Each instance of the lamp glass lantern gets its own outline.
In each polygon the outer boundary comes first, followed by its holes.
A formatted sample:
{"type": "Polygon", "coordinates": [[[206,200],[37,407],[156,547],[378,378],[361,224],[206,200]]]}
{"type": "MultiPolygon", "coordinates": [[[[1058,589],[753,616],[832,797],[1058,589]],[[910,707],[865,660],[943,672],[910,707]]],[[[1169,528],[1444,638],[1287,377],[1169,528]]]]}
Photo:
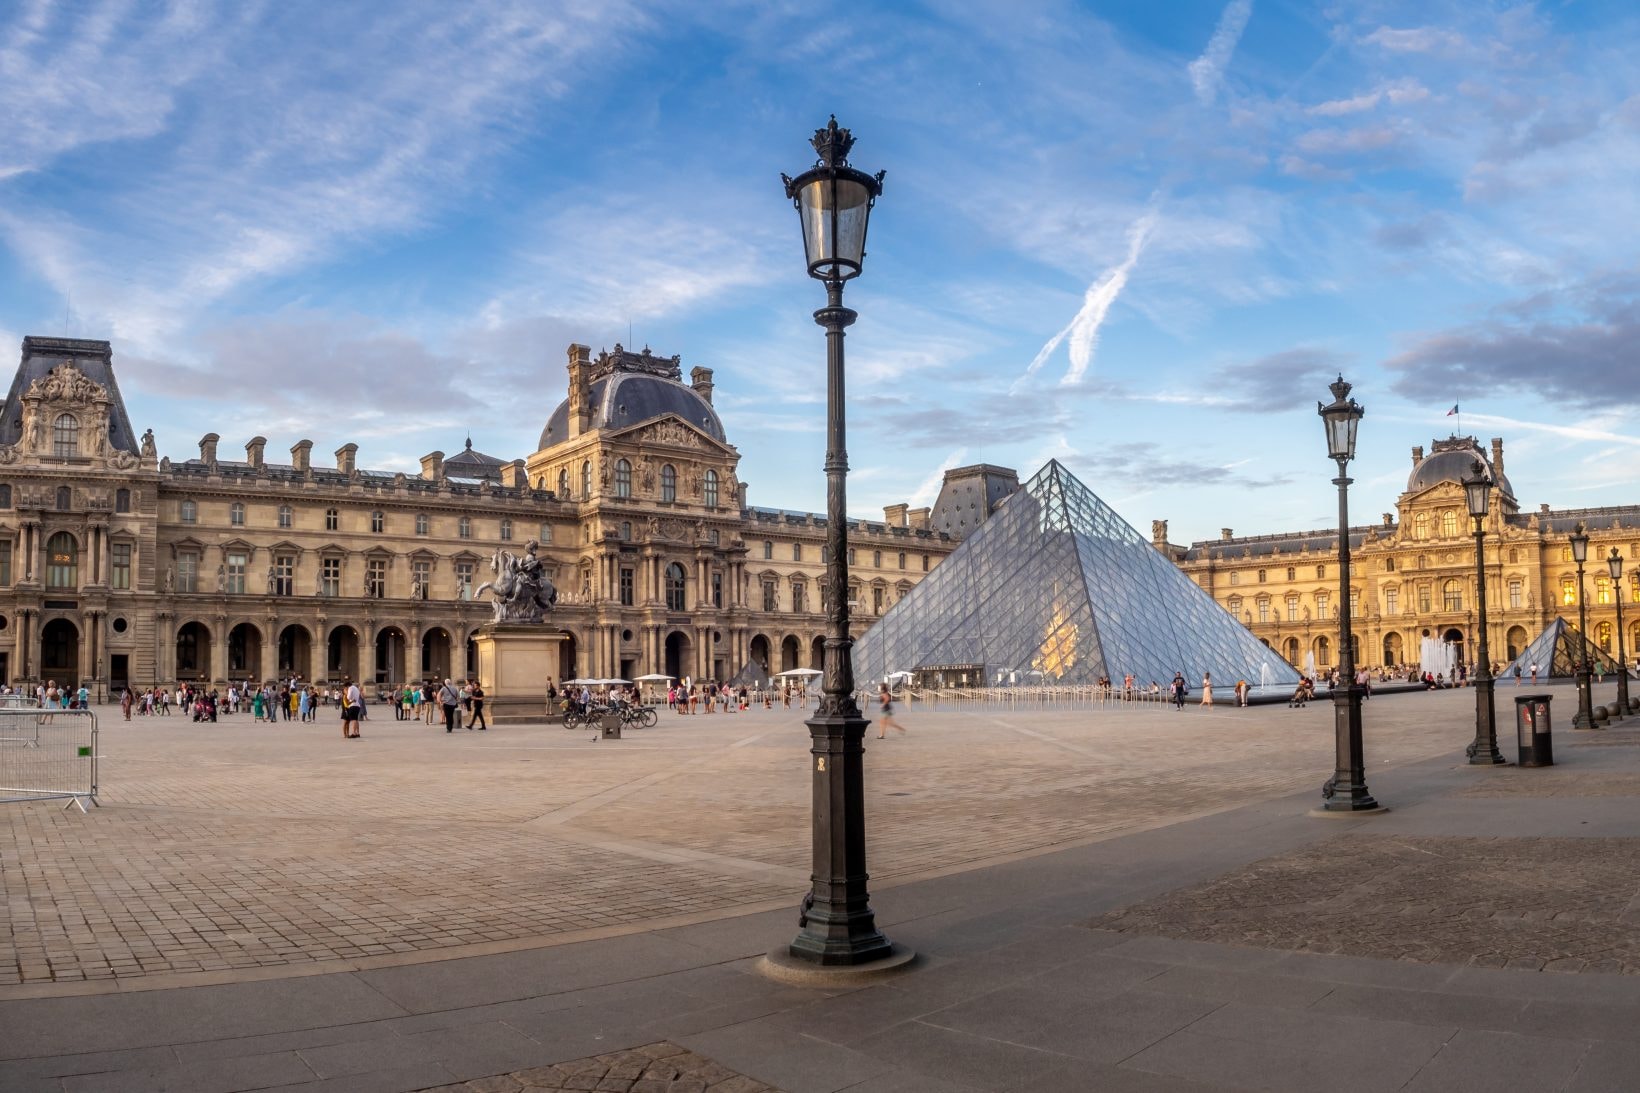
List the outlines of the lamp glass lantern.
{"type": "Polygon", "coordinates": [[[1359,422],[1364,414],[1364,409],[1349,395],[1352,385],[1343,380],[1341,375],[1328,389],[1334,394],[1334,402],[1328,405],[1318,404],[1318,414],[1323,418],[1330,457],[1342,465],[1353,459],[1359,422]]]}
{"type": "Polygon", "coordinates": [[[811,143],[820,157],[816,165],[795,178],[784,177],[787,193],[799,212],[809,273],[814,278],[837,284],[859,275],[863,263],[870,212],[882,189],[883,172],[873,176],[848,166],[846,158],[854,140],[848,129],[840,128],[833,116],[826,127],[816,131],[811,143]]]}
{"type": "Polygon", "coordinates": [[[1586,563],[1589,538],[1581,523],[1569,537],[1570,548],[1572,552],[1573,560],[1580,566],[1586,563]]]}
{"type": "Polygon", "coordinates": [[[1484,465],[1477,460],[1472,464],[1472,476],[1463,480],[1469,514],[1476,519],[1483,519],[1488,515],[1490,492],[1492,483],[1486,472],[1484,465]]]}
{"type": "Polygon", "coordinates": [[[1622,579],[1623,557],[1617,547],[1612,547],[1607,559],[1609,574],[1615,586],[1622,579]]]}

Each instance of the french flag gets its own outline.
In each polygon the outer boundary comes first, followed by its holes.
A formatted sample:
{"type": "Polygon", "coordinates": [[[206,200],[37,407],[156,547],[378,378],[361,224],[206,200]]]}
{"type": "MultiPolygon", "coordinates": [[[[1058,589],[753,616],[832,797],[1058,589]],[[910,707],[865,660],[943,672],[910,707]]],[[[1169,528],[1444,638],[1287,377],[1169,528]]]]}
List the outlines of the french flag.
{"type": "Polygon", "coordinates": [[[1453,407],[1448,411],[1446,416],[1453,416],[1459,414],[1459,406],[1456,402],[1453,407]]]}

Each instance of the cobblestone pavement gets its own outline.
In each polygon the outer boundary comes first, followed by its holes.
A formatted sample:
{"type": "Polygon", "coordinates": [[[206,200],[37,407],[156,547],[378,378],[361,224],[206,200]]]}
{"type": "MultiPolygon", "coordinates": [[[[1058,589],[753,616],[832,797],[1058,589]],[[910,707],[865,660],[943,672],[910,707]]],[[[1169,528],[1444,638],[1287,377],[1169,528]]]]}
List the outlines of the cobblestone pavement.
{"type": "MultiPolygon", "coordinates": [[[[1640,773],[1603,772],[1556,767],[1550,768],[1510,771],[1508,777],[1488,779],[1485,783],[1457,792],[1457,796],[1474,798],[1545,797],[1625,797],[1640,796],[1640,773]]],[[[1601,741],[1591,746],[1603,746],[1606,742],[1601,741]]]]}
{"type": "Polygon", "coordinates": [[[572,1091],[607,1091],[611,1093],[780,1093],[773,1087],[739,1074],[696,1053],[665,1041],[635,1048],[562,1063],[431,1088],[420,1093],[522,1093],[529,1090],[572,1091]]]}
{"type": "MultiPolygon", "coordinates": [[[[110,982],[169,972],[230,979],[235,973],[287,974],[333,960],[364,966],[541,943],[573,934],[798,902],[807,885],[810,796],[802,710],[662,719],[615,742],[540,724],[449,734],[417,722],[367,721],[361,741],[343,741],[336,722],[259,724],[242,715],[214,725],[102,712],[101,807],[84,816],[49,803],[0,805],[0,880],[9,929],[0,934],[0,993],[55,983],[110,982]]],[[[1332,709],[1317,703],[1306,710],[1150,707],[1118,711],[906,710],[907,735],[867,742],[867,801],[873,885],[1105,837],[1319,785],[1332,768],[1332,709]]],[[[1376,697],[1367,707],[1368,748],[1373,766],[1462,752],[1470,691],[1376,697]]]]}
{"type": "Polygon", "coordinates": [[[1468,838],[1355,835],[1260,861],[1209,882],[1086,922],[1090,928],[1271,949],[1343,954],[1420,962],[1572,972],[1640,973],[1640,940],[1628,911],[1640,895],[1640,838],[1468,838]]]}

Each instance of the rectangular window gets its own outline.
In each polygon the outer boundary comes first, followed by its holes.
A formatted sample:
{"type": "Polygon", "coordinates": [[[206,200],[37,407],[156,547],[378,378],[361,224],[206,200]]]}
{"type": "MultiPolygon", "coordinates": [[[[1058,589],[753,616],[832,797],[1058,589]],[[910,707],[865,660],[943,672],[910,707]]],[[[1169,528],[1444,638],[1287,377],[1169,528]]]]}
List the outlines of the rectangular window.
{"type": "Polygon", "coordinates": [[[199,557],[197,553],[191,552],[182,552],[177,555],[177,581],[176,586],[178,592],[188,593],[197,592],[197,588],[199,557]]]}
{"type": "Polygon", "coordinates": [[[468,561],[456,562],[454,567],[457,586],[457,600],[471,600],[472,594],[474,567],[474,563],[468,561]]]}
{"type": "Polygon", "coordinates": [[[245,579],[247,556],[244,552],[229,552],[226,557],[226,590],[232,594],[243,594],[245,590],[245,579]]]}
{"type": "Polygon", "coordinates": [[[381,599],[385,597],[387,584],[386,574],[387,564],[386,559],[374,558],[367,561],[366,582],[366,593],[369,598],[381,599]]]}
{"type": "Polygon", "coordinates": [[[619,603],[624,606],[631,606],[635,603],[634,594],[634,569],[626,567],[622,567],[619,572],[619,603]]]}
{"type": "Polygon", "coordinates": [[[777,599],[778,595],[776,582],[763,582],[763,611],[768,612],[775,612],[778,608],[777,599]]]}
{"type": "Polygon", "coordinates": [[[772,541],[765,541],[763,545],[763,557],[767,560],[772,559],[773,555],[773,545],[772,541]]]}
{"type": "Polygon", "coordinates": [[[1287,607],[1287,620],[1295,622],[1299,621],[1300,609],[1299,601],[1295,598],[1291,598],[1286,601],[1287,607]]]}
{"type": "Polygon", "coordinates": [[[1350,604],[1352,616],[1358,615],[1360,611],[1359,596],[1359,592],[1352,590],[1350,593],[1350,604]]]}
{"type": "Polygon", "coordinates": [[[928,572],[930,568],[930,556],[925,553],[922,557],[922,572],[928,572]]]}
{"type": "Polygon", "coordinates": [[[878,568],[882,568],[882,555],[881,551],[873,551],[873,567],[878,568]]]}
{"type": "Polygon", "coordinates": [[[1511,580],[1508,586],[1509,606],[1514,609],[1518,609],[1522,607],[1522,582],[1518,580],[1511,580]]]}
{"type": "Polygon", "coordinates": [[[898,557],[898,567],[901,571],[906,569],[907,556],[905,552],[899,552],[898,557]]]}
{"type": "Polygon", "coordinates": [[[1329,618],[1330,598],[1326,593],[1316,595],[1315,599],[1316,605],[1316,615],[1317,619],[1325,619],[1329,618]]]}
{"type": "Polygon", "coordinates": [[[852,567],[856,564],[856,552],[855,548],[849,547],[847,553],[847,564],[852,567]]]}
{"type": "Polygon", "coordinates": [[[12,559],[12,542],[8,540],[0,541],[0,587],[10,587],[12,583],[11,563],[12,559]]]}
{"type": "Polygon", "coordinates": [[[320,595],[326,597],[335,597],[340,594],[342,573],[342,560],[338,558],[324,558],[321,563],[321,576],[320,595]]]}
{"type": "Polygon", "coordinates": [[[1564,578],[1562,584],[1562,605],[1575,605],[1577,601],[1575,582],[1570,578],[1564,578]]]}
{"type": "Polygon", "coordinates": [[[413,561],[411,567],[414,593],[416,598],[425,600],[428,596],[430,583],[431,563],[427,561],[413,561]]]}
{"type": "Polygon", "coordinates": [[[794,543],[792,549],[792,561],[802,561],[802,545],[799,543],[794,543]]]}
{"type": "Polygon", "coordinates": [[[294,595],[294,581],[296,561],[295,556],[286,554],[277,556],[274,563],[274,591],[275,595],[288,597],[294,595]]]}
{"type": "Polygon", "coordinates": [[[873,588],[873,614],[880,615],[883,613],[885,605],[885,590],[881,588],[873,588]]]}
{"type": "Polygon", "coordinates": [[[1423,613],[1429,613],[1432,609],[1432,593],[1431,586],[1427,585],[1422,585],[1417,589],[1419,611],[1423,613]]]}
{"type": "Polygon", "coordinates": [[[111,588],[119,590],[128,590],[131,586],[131,573],[132,545],[124,543],[111,544],[111,569],[110,580],[111,588]]]}
{"type": "Polygon", "coordinates": [[[1385,613],[1388,615],[1397,615],[1399,612],[1399,590],[1394,588],[1385,590],[1385,613]]]}
{"type": "Polygon", "coordinates": [[[714,607],[721,608],[723,605],[723,586],[722,575],[719,571],[711,573],[711,596],[714,607]]]}
{"type": "Polygon", "coordinates": [[[1267,624],[1270,620],[1270,601],[1262,599],[1257,602],[1258,622],[1267,624]]]}

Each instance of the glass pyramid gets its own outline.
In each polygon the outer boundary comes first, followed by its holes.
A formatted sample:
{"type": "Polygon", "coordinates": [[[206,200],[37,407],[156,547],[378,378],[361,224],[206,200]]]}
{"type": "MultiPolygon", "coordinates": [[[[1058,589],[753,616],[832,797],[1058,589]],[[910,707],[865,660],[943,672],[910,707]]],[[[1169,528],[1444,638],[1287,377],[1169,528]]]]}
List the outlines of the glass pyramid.
{"type": "Polygon", "coordinates": [[[1153,680],[1165,685],[1181,671],[1195,694],[1205,672],[1227,693],[1240,678],[1254,685],[1296,685],[1299,673],[1253,635],[1057,461],[1048,462],[855,643],[854,674],[863,687],[894,673],[937,665],[982,665],[986,684],[1095,684],[1102,676],[1118,684],[1130,672],[1143,687],[1153,680]]]}
{"type": "MultiPolygon", "coordinates": [[[[1537,679],[1575,676],[1580,655],[1580,633],[1577,628],[1558,615],[1519,655],[1499,672],[1497,678],[1501,680],[1512,678],[1516,664],[1524,677],[1530,679],[1533,665],[1537,666],[1537,679]]],[[[1616,673],[1616,660],[1592,641],[1587,644],[1591,670],[1602,667],[1606,674],[1616,673]]]]}

